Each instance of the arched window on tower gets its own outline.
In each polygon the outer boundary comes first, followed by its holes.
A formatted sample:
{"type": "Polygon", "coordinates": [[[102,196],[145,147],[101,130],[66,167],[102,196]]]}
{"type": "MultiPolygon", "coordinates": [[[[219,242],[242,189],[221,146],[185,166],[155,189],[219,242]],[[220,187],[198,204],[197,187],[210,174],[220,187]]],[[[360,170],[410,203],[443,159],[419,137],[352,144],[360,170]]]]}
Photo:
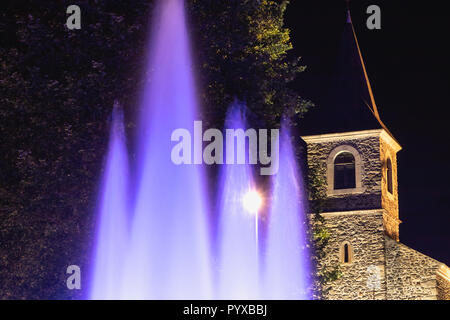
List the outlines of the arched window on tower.
{"type": "Polygon", "coordinates": [[[393,194],[393,178],[392,163],[390,159],[388,157],[387,162],[387,168],[386,172],[387,176],[387,184],[388,192],[392,194],[393,194]]]}
{"type": "Polygon", "coordinates": [[[345,152],[338,155],[335,160],[334,165],[334,190],[351,189],[356,188],[355,165],[355,157],[350,152],[345,152]]]}

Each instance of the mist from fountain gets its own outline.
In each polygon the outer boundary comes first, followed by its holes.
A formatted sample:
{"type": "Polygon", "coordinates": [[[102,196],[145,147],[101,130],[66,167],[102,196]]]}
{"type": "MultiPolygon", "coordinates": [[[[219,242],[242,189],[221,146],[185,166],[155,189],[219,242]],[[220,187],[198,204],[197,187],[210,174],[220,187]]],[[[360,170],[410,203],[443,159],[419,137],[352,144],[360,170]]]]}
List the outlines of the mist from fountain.
{"type": "Polygon", "coordinates": [[[128,224],[129,202],[128,196],[129,168],[123,121],[123,113],[117,101],[113,110],[107,159],[102,180],[98,210],[98,216],[96,237],[96,244],[94,249],[93,264],[90,286],[90,299],[118,299],[120,296],[120,280],[123,275],[123,264],[126,253],[128,241],[127,228],[128,224]]]}
{"type": "MultiPolygon", "coordinates": [[[[257,220],[258,212],[248,212],[244,206],[243,197],[254,188],[251,166],[247,164],[221,165],[219,184],[220,191],[219,220],[217,239],[218,243],[218,249],[216,253],[218,264],[217,277],[218,299],[256,299],[260,298],[259,281],[259,272],[257,220]]],[[[228,111],[226,122],[226,129],[241,129],[246,130],[246,124],[244,116],[245,106],[235,102],[228,111]]],[[[237,153],[237,149],[244,146],[238,145],[239,140],[235,139],[235,158],[237,153]]]]}
{"type": "Polygon", "coordinates": [[[283,129],[281,133],[280,150],[280,164],[278,174],[273,177],[271,206],[268,226],[266,248],[264,256],[263,289],[264,299],[273,300],[305,300],[310,299],[310,257],[308,248],[306,206],[304,197],[305,193],[301,172],[298,166],[288,130],[283,129]]]}
{"type": "Polygon", "coordinates": [[[159,2],[154,19],[152,39],[149,44],[150,60],[147,70],[149,79],[144,89],[141,107],[138,153],[138,187],[134,219],[131,231],[131,239],[122,291],[122,299],[206,299],[211,297],[211,289],[209,247],[204,175],[202,166],[194,165],[175,165],[171,159],[171,150],[173,146],[171,135],[175,129],[185,128],[192,132],[194,121],[198,119],[198,110],[195,95],[195,87],[185,15],[184,0],[165,0],[159,2]]]}
{"type": "MultiPolygon", "coordinates": [[[[261,221],[258,210],[249,209],[245,204],[246,198],[252,200],[256,191],[251,164],[221,164],[218,185],[218,217],[212,221],[218,225],[209,225],[209,208],[207,187],[203,165],[175,165],[171,158],[173,145],[172,132],[181,128],[194,133],[194,122],[200,118],[195,92],[195,83],[183,0],[163,0],[158,3],[153,19],[153,31],[148,47],[149,55],[139,117],[136,161],[137,173],[132,180],[129,176],[122,114],[117,105],[114,109],[109,148],[99,201],[98,220],[89,298],[97,299],[308,299],[309,254],[306,248],[306,230],[302,180],[288,134],[282,136],[279,173],[273,178],[273,193],[266,206],[271,210],[266,232],[260,232],[261,221]],[[210,230],[214,230],[214,245],[211,245],[210,230]],[[129,183],[136,185],[131,191],[129,183]],[[260,239],[260,235],[267,235],[266,239],[260,239]]],[[[245,105],[235,102],[228,111],[225,125],[226,129],[246,129],[245,105]]],[[[202,144],[194,141],[192,149],[202,148],[202,144]]],[[[235,144],[235,158],[239,147],[245,147],[235,144]]]]}

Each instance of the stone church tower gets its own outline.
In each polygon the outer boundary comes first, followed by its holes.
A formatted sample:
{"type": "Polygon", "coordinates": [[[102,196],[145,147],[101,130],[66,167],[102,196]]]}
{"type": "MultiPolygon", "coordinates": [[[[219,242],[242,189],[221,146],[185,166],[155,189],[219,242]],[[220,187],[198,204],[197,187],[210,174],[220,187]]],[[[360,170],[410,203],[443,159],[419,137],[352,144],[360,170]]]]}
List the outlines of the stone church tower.
{"type": "Polygon", "coordinates": [[[314,110],[303,120],[301,131],[307,134],[301,138],[306,142],[308,167],[323,176],[323,210],[324,223],[332,236],[325,250],[325,256],[318,267],[339,265],[342,272],[342,277],[331,283],[324,298],[336,300],[364,300],[369,299],[392,300],[450,300],[450,269],[445,265],[400,243],[399,228],[400,223],[398,199],[397,154],[402,148],[381,120],[373,95],[354,28],[348,11],[339,76],[336,80],[338,84],[335,91],[330,93],[329,103],[314,110]],[[323,119],[331,119],[332,123],[326,124],[323,119]],[[308,123],[314,123],[315,127],[308,128],[308,123]],[[323,127],[318,127],[317,123],[324,123],[323,127]]]}

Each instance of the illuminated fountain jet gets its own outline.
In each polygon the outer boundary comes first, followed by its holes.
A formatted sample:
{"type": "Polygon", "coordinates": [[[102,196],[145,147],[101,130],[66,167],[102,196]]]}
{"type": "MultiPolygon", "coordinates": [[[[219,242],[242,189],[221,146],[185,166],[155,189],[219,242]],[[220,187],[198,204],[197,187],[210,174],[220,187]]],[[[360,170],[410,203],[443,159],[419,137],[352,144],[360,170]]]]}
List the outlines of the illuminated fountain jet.
{"type": "Polygon", "coordinates": [[[149,44],[149,62],[147,68],[148,80],[143,91],[139,124],[138,167],[137,192],[134,218],[131,230],[131,240],[123,284],[121,297],[125,299],[205,299],[211,297],[211,288],[207,215],[203,167],[198,165],[175,165],[171,159],[171,133],[178,128],[185,128],[193,132],[193,125],[198,116],[195,88],[183,0],[165,0],[159,2],[154,19],[152,39],[149,44]]]}
{"type": "MultiPolygon", "coordinates": [[[[262,201],[255,192],[250,164],[235,164],[233,165],[223,165],[221,169],[221,177],[219,181],[220,191],[220,212],[217,241],[218,241],[218,250],[217,255],[218,265],[217,276],[218,294],[217,299],[256,299],[260,298],[259,281],[258,242],[258,211],[262,201]]],[[[226,126],[228,128],[245,130],[245,122],[243,118],[243,107],[236,104],[231,107],[227,117],[226,126]]],[[[237,145],[238,141],[235,146],[236,148],[242,147],[237,145]]]]}
{"type": "Polygon", "coordinates": [[[112,122],[110,132],[110,137],[109,148],[102,181],[99,203],[96,239],[93,260],[93,268],[91,274],[92,279],[90,283],[90,299],[118,299],[120,296],[120,280],[123,275],[123,267],[124,257],[126,253],[128,240],[127,235],[127,221],[129,209],[128,202],[128,162],[123,121],[123,113],[116,101],[112,116],[112,122]]]}
{"type": "Polygon", "coordinates": [[[290,137],[287,130],[283,130],[281,135],[280,166],[278,174],[273,177],[272,198],[267,235],[266,251],[264,257],[264,266],[263,279],[264,287],[263,299],[301,300],[310,299],[310,258],[307,246],[306,221],[304,197],[304,187],[299,168],[293,151],[290,137]]]}

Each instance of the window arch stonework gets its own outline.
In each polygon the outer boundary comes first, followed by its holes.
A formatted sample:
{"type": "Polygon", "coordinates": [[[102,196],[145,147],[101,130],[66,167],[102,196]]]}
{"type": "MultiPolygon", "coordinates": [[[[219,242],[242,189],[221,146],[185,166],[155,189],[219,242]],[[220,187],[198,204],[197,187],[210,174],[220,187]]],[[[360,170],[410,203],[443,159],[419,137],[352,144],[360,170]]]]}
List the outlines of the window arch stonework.
{"type": "Polygon", "coordinates": [[[328,186],[327,193],[330,196],[334,195],[351,194],[356,194],[363,193],[365,190],[362,185],[362,161],[361,157],[359,153],[354,147],[347,145],[341,145],[333,150],[330,154],[327,160],[327,182],[328,186]],[[355,160],[355,182],[356,187],[348,189],[339,189],[337,190],[334,188],[335,184],[335,161],[338,156],[343,153],[348,153],[352,154],[355,160]]]}

